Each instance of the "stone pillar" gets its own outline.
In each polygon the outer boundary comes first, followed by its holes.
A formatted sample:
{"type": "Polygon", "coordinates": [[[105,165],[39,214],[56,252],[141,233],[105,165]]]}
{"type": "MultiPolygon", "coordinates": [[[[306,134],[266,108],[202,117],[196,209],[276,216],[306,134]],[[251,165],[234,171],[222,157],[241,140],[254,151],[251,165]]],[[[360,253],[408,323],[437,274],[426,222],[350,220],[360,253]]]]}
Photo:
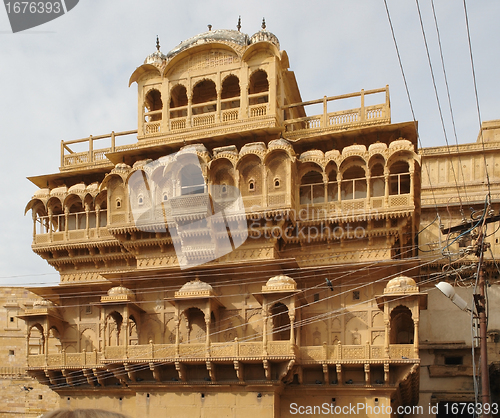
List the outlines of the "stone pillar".
{"type": "Polygon", "coordinates": [[[95,207],[96,219],[96,236],[99,237],[100,237],[100,205],[96,205],[95,207]]]}
{"type": "Polygon", "coordinates": [[[418,341],[419,335],[419,319],[415,319],[414,322],[414,337],[413,341],[414,345],[414,352],[415,358],[418,358],[419,356],[419,339],[418,341]]]}
{"type": "Polygon", "coordinates": [[[210,314],[206,314],[205,316],[206,332],[206,351],[207,357],[210,353],[210,332],[211,318],[210,314]]]}
{"type": "Polygon", "coordinates": [[[86,203],[85,206],[85,215],[86,219],[85,230],[85,237],[89,238],[89,225],[90,209],[89,204],[86,203]]]}
{"type": "MultiPolygon", "coordinates": [[[[220,88],[217,92],[216,104],[215,123],[218,123],[222,121],[221,114],[222,110],[221,109],[221,93],[220,88]]],[[[220,72],[219,75],[220,77],[220,72]]]]}
{"type": "Polygon", "coordinates": [[[65,237],[66,241],[69,237],[69,233],[68,232],[69,228],[68,224],[69,214],[69,208],[67,207],[64,208],[65,224],[65,237]]]}
{"type": "Polygon", "coordinates": [[[292,354],[294,353],[295,335],[294,325],[295,321],[295,316],[296,315],[292,314],[290,316],[289,314],[290,324],[290,353],[292,354]]]}
{"type": "Polygon", "coordinates": [[[176,334],[175,337],[175,353],[176,357],[179,357],[179,353],[180,333],[180,321],[177,315],[174,319],[175,329],[176,334]]]}
{"type": "Polygon", "coordinates": [[[266,355],[267,355],[267,344],[268,340],[267,336],[268,320],[268,314],[267,309],[264,308],[263,311],[263,354],[266,355]]]}
{"type": "Polygon", "coordinates": [[[384,167],[384,176],[385,184],[384,203],[384,207],[388,207],[389,205],[389,171],[388,167],[384,167]]]}
{"type": "Polygon", "coordinates": [[[385,343],[384,341],[385,357],[388,358],[389,358],[390,354],[390,322],[388,318],[387,317],[384,321],[385,327],[385,343]]]}
{"type": "Polygon", "coordinates": [[[338,195],[338,201],[340,205],[342,201],[341,184],[342,186],[342,176],[340,172],[341,171],[337,172],[337,177],[338,195]]]}
{"type": "Polygon", "coordinates": [[[36,243],[36,225],[37,215],[35,211],[32,211],[33,229],[33,243],[36,243]]]}
{"type": "Polygon", "coordinates": [[[192,96],[191,94],[188,98],[187,115],[186,126],[187,128],[192,126],[192,96]]]}

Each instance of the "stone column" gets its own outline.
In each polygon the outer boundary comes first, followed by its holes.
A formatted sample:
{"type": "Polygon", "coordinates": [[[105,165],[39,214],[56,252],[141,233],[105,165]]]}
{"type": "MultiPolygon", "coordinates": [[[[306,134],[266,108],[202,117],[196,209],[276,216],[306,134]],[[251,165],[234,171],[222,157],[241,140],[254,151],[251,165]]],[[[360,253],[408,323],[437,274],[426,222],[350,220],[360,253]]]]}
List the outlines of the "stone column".
{"type": "Polygon", "coordinates": [[[100,235],[100,205],[96,205],[95,207],[96,219],[96,236],[99,237],[100,235]]]}
{"type": "Polygon", "coordinates": [[[206,332],[206,353],[208,357],[210,353],[210,332],[211,318],[210,314],[206,314],[205,316],[206,332]]]}
{"type": "Polygon", "coordinates": [[[69,208],[67,207],[64,208],[65,224],[65,239],[68,240],[69,236],[68,229],[69,231],[68,219],[69,221],[69,208]]]}
{"type": "Polygon", "coordinates": [[[294,354],[295,336],[294,324],[295,322],[295,315],[293,314],[289,314],[290,324],[290,354],[294,354]]]}
{"type": "Polygon", "coordinates": [[[187,128],[192,126],[192,96],[191,94],[188,98],[187,115],[186,126],[187,128]]]}
{"type": "Polygon", "coordinates": [[[179,357],[179,353],[180,333],[180,321],[177,315],[174,319],[175,329],[176,334],[175,337],[175,353],[176,357],[179,357]]]}
{"type": "Polygon", "coordinates": [[[85,214],[86,218],[85,233],[85,237],[88,238],[89,236],[89,226],[90,209],[89,204],[85,204],[85,214]]]}
{"type": "Polygon", "coordinates": [[[385,320],[384,318],[385,330],[385,340],[384,344],[385,352],[385,357],[388,358],[389,358],[390,354],[390,322],[388,318],[386,318],[385,320]]]}
{"type": "Polygon", "coordinates": [[[414,345],[414,352],[415,358],[418,358],[419,356],[419,339],[418,341],[419,335],[419,319],[415,319],[414,322],[414,337],[413,341],[414,345]]]}
{"type": "Polygon", "coordinates": [[[388,167],[384,167],[384,176],[385,184],[384,203],[384,207],[388,207],[389,205],[389,171],[388,167]]]}
{"type": "Polygon", "coordinates": [[[268,337],[267,339],[268,318],[268,314],[267,309],[263,309],[263,354],[266,355],[267,355],[267,343],[268,337]]]}

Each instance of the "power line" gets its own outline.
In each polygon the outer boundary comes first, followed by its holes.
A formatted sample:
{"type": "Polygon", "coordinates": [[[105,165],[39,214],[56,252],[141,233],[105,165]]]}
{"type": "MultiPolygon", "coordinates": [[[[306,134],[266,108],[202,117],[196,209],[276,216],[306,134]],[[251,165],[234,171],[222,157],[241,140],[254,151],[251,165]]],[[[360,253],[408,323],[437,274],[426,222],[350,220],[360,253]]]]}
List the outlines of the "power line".
{"type": "Polygon", "coordinates": [[[450,157],[450,163],[457,191],[457,193],[460,203],[461,211],[463,214],[463,206],[460,191],[457,180],[453,163],[448,139],[444,122],[441,106],[437,89],[436,82],[433,69],[428,46],[427,40],[423,23],[420,9],[419,0],[416,0],[416,2],[419,19],[421,29],[425,47],[429,66],[436,99],[437,103],[442,127],[445,140],[447,147],[448,153],[450,157]]]}

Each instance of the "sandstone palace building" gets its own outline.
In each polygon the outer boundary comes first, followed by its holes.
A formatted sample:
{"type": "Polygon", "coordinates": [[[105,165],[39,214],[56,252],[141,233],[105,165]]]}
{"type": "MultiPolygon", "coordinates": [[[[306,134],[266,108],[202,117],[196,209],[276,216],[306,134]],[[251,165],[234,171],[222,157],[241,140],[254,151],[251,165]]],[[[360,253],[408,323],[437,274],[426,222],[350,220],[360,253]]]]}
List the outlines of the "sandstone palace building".
{"type": "MultiPolygon", "coordinates": [[[[158,47],[131,75],[130,84],[137,85],[137,130],[61,142],[61,163],[57,173],[29,178],[40,188],[26,206],[33,219],[33,251],[61,274],[59,286],[30,289],[39,296],[27,304],[14,306],[25,327],[26,372],[64,407],[98,407],[120,411],[132,417],[290,417],[309,406],[326,406],[333,410],[360,403],[366,406],[359,416],[398,416],[397,407],[423,406],[428,417],[428,406],[451,401],[473,402],[470,317],[453,306],[433,286],[446,279],[465,295],[470,291],[471,266],[478,261],[473,254],[461,255],[457,265],[451,254],[471,244],[441,235],[440,224],[460,224],[462,213],[450,168],[465,167],[459,190],[468,210],[485,206],[484,161],[489,161],[492,192],[488,210],[498,211],[500,186],[498,123],[485,124],[483,143],[465,144],[451,151],[445,147],[418,150],[416,122],[392,123],[388,86],[304,102],[286,52],[263,22],[262,29],[250,36],[238,30],[210,30],[188,39],[164,55],[158,47]],[[344,98],[358,103],[353,109],[335,110],[344,98]]],[[[484,256],[492,284],[491,297],[500,297],[493,254],[499,254],[497,232],[490,237],[493,252],[484,256]]],[[[498,332],[490,335],[492,386],[498,377],[498,332]]],[[[498,307],[490,306],[490,329],[500,329],[498,307]]]]}

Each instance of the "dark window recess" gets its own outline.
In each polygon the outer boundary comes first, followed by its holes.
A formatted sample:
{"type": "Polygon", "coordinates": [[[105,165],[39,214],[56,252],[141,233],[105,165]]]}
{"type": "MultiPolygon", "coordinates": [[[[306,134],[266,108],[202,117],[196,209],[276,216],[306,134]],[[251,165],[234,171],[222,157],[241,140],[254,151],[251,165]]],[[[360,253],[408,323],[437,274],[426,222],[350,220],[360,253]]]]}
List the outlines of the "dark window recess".
{"type": "Polygon", "coordinates": [[[9,355],[12,356],[15,354],[14,351],[15,350],[9,350],[9,355]]]}
{"type": "Polygon", "coordinates": [[[10,317],[10,322],[14,322],[14,317],[10,317]]]}
{"type": "Polygon", "coordinates": [[[314,294],[314,302],[318,302],[320,299],[320,297],[319,293],[315,293],[317,294],[314,294]]]}
{"type": "Polygon", "coordinates": [[[360,298],[360,292],[358,291],[353,291],[353,300],[359,300],[360,298]]]}
{"type": "Polygon", "coordinates": [[[462,365],[463,363],[463,357],[458,356],[454,356],[452,357],[445,357],[445,365],[462,365]]]}

